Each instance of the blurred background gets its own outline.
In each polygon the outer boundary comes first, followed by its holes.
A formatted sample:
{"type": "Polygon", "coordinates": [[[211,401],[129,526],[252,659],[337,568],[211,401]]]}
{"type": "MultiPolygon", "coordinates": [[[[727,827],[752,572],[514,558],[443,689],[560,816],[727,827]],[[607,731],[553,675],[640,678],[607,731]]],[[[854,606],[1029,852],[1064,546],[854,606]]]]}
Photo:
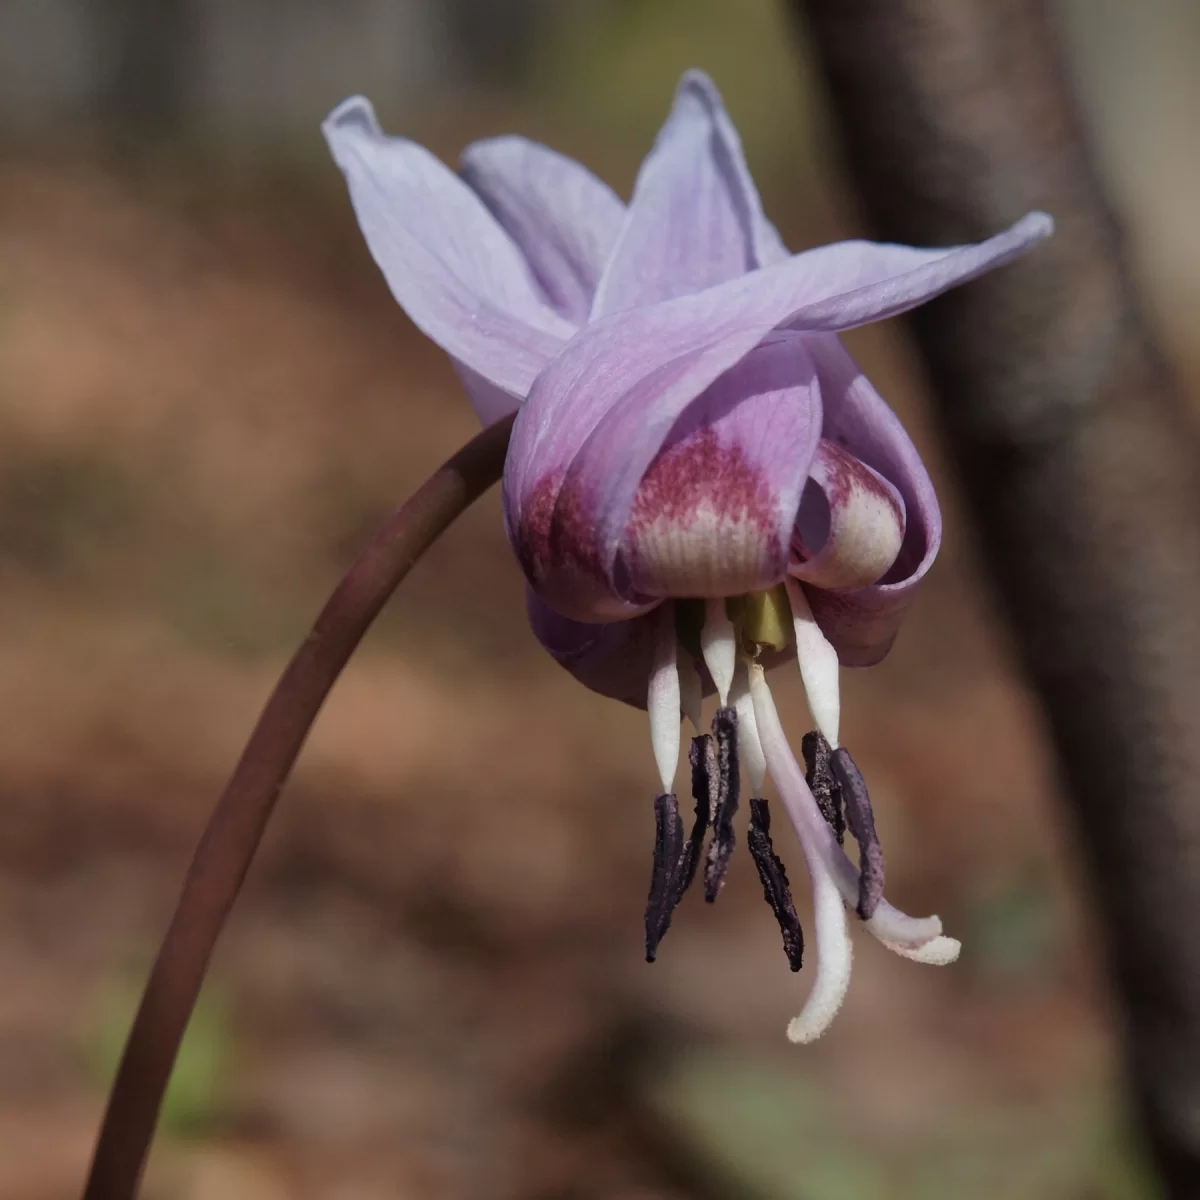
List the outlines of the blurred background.
{"type": "MultiPolygon", "coordinates": [[[[790,975],[744,848],[715,908],[689,894],[653,968],[643,963],[641,916],[650,869],[654,772],[644,717],[587,693],[540,652],[524,625],[521,583],[491,494],[446,537],[405,584],[332,697],[277,815],[216,960],[179,1066],[144,1195],[239,1200],[501,1197],[636,1198],[1132,1200],[1154,1194],[1121,1092],[1116,1030],[1038,716],[980,584],[975,553],[902,330],[890,324],[847,339],[931,461],[947,510],[948,544],[887,663],[846,679],[845,736],[871,780],[896,902],[910,912],[938,911],[966,950],[953,969],[918,968],[860,937],[850,1000],[828,1036],[806,1049],[783,1039],[812,974],[790,975]]],[[[683,68],[705,66],[724,90],[770,213],[794,250],[859,232],[803,44],[766,0],[0,0],[0,1196],[29,1200],[77,1195],[117,1054],[196,837],[271,684],[343,567],[392,507],[476,427],[450,367],[396,308],[368,256],[317,126],[332,104],[356,90],[371,94],[387,127],[427,143],[451,163],[470,139],[520,130],[579,157],[626,194],[683,68]]],[[[1193,400],[1200,391],[1199,73],[1200,10],[1191,0],[1061,0],[1066,51],[1153,317],[1193,400]]],[[[775,686],[796,740],[808,727],[797,680],[780,671],[775,686]]],[[[808,897],[797,845],[780,835],[803,913],[808,897]]]]}

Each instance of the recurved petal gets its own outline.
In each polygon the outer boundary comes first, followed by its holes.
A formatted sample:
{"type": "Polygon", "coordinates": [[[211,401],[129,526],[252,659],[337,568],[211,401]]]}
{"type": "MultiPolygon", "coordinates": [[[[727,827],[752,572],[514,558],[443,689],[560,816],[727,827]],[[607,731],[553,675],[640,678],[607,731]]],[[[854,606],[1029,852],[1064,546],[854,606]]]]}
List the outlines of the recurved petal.
{"type": "Polygon", "coordinates": [[[800,496],[821,429],[820,391],[802,338],[791,338],[755,348],[695,398],[686,387],[672,387],[679,364],[648,376],[606,414],[563,471],[517,509],[514,541],[531,583],[558,610],[583,621],[619,619],[667,597],[724,597],[775,585],[785,574],[800,496]]]}
{"type": "Polygon", "coordinates": [[[527,611],[532,630],[539,641],[556,661],[589,689],[638,708],[646,708],[648,682],[654,662],[657,616],[652,611],[629,620],[601,624],[577,622],[558,613],[529,588],[526,593],[527,611]]]}
{"type": "Polygon", "coordinates": [[[880,580],[897,559],[905,533],[905,506],[897,489],[876,472],[834,442],[822,438],[812,464],[792,538],[792,548],[798,559],[789,566],[789,573],[812,586],[823,588],[857,588],[880,580]]]}
{"type": "Polygon", "coordinates": [[[682,79],[670,113],[640,171],[623,228],[597,290],[592,309],[593,317],[698,291],[787,256],[777,233],[764,216],[757,191],[746,165],[739,136],[712,81],[700,71],[690,71],[682,79]]]}
{"type": "Polygon", "coordinates": [[[927,249],[856,240],[822,246],[797,255],[778,268],[795,287],[802,278],[806,281],[806,299],[783,324],[792,329],[815,332],[836,332],[898,315],[1014,259],[1054,232],[1053,220],[1046,213],[1030,212],[1009,229],[982,242],[946,248],[927,249]]]}
{"type": "Polygon", "coordinates": [[[540,376],[517,423],[506,486],[516,500],[549,471],[565,467],[608,410],[652,374],[662,377],[661,397],[681,389],[695,397],[777,327],[830,332],[894,315],[1018,256],[1051,232],[1052,222],[1043,214],[1033,213],[1006,232],[977,245],[936,251],[863,243],[842,243],[815,249],[700,292],[681,296],[647,308],[617,312],[586,327],[540,376]],[[870,280],[864,265],[869,250],[878,251],[870,280]]]}
{"type": "Polygon", "coordinates": [[[636,595],[721,598],[773,587],[784,575],[804,482],[821,434],[821,401],[814,368],[801,339],[758,346],[682,411],[639,481],[637,461],[630,467],[629,445],[639,437],[641,417],[637,404],[622,405],[605,419],[571,466],[570,481],[584,495],[612,487],[619,501],[597,517],[601,539],[609,540],[622,529],[614,574],[636,595]],[[624,505],[630,486],[634,487],[631,506],[624,505]]]}
{"type": "MultiPolygon", "coordinates": [[[[612,572],[638,485],[685,407],[781,325],[827,329],[897,313],[1014,257],[1050,231],[1049,219],[1035,214],[982,244],[934,252],[880,245],[877,265],[899,272],[838,296],[828,291],[843,282],[836,271],[842,246],[824,247],[698,293],[618,313],[585,327],[542,372],[516,420],[504,476],[505,516],[511,538],[530,581],[554,604],[580,619],[607,620],[628,616],[649,598],[631,598],[612,572]],[[638,434],[623,446],[624,469],[597,480],[588,472],[588,492],[572,469],[589,441],[610,421],[638,434]],[[560,568],[545,557],[552,519],[571,528],[570,590],[551,596],[548,574],[560,568]]],[[[845,381],[846,430],[876,443],[881,462],[853,451],[898,488],[911,508],[903,481],[886,468],[889,456],[913,449],[901,429],[899,439],[871,401],[874,391],[838,358],[839,344],[817,340],[833,379],[845,381]]],[[[895,570],[908,569],[909,560],[903,550],[895,570]]]]}
{"type": "Polygon", "coordinates": [[[889,649],[917,585],[933,563],[941,543],[942,520],[934,488],[916,448],[900,422],[835,335],[821,335],[805,339],[818,369],[824,401],[824,435],[875,471],[896,489],[904,505],[905,523],[901,549],[880,584],[843,590],[821,590],[831,585],[794,569],[803,579],[814,616],[846,665],[865,666],[880,660],[889,649]]]}
{"type": "Polygon", "coordinates": [[[362,232],[395,297],[420,329],[473,372],[517,398],[524,397],[537,374],[576,330],[546,303],[521,252],[474,192],[433,155],[413,142],[383,135],[369,101],[357,96],[340,104],[322,126],[334,157],[345,174],[362,232]]]}
{"type": "MultiPolygon", "coordinates": [[[[513,543],[532,583],[541,589],[545,582],[548,517],[570,513],[578,553],[577,594],[566,601],[573,616],[602,621],[630,614],[630,602],[612,572],[638,483],[684,408],[779,326],[830,329],[891,315],[1016,256],[1049,232],[1050,220],[1035,213],[1007,232],[976,246],[937,251],[880,246],[876,281],[839,296],[829,290],[846,282],[838,273],[841,246],[818,249],[697,293],[644,308],[616,313],[584,328],[541,373],[516,421],[504,479],[506,520],[513,543]],[[559,498],[577,456],[610,415],[638,434],[625,448],[626,466],[585,494],[575,487],[559,498]]],[[[847,426],[880,438],[882,454],[890,438],[869,404],[858,413],[860,386],[847,378],[847,426]]],[[[897,486],[908,503],[901,481],[864,454],[858,455],[897,486]]],[[[835,379],[846,375],[846,367],[831,359],[835,379]]],[[[860,255],[850,261],[862,279],[860,255]]]]}
{"type": "Polygon", "coordinates": [[[587,319],[599,279],[621,229],[626,206],[609,187],[579,163],[544,146],[519,136],[507,136],[474,143],[461,156],[461,174],[520,248],[551,305],[561,315],[578,325],[587,319]]]}
{"type": "Polygon", "coordinates": [[[474,409],[482,424],[488,426],[519,408],[523,398],[513,395],[482,376],[457,359],[451,359],[453,364],[474,409]]]}
{"type": "MultiPolygon", "coordinates": [[[[837,842],[833,831],[822,815],[790,748],[761,667],[751,666],[750,681],[757,730],[769,772],[775,783],[808,857],[818,857],[823,860],[846,905],[853,908],[858,902],[860,873],[837,842]]],[[[942,963],[954,960],[945,942],[938,942],[943,937],[941,920],[935,916],[920,918],[903,913],[883,898],[866,926],[871,933],[890,948],[920,961],[942,963]],[[927,955],[919,953],[937,941],[927,955]]]]}

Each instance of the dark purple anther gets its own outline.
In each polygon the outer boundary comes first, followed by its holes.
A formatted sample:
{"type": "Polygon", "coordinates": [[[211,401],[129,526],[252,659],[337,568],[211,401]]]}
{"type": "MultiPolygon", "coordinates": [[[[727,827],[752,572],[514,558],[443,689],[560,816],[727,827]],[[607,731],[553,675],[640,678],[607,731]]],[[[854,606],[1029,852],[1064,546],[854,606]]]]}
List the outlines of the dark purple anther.
{"type": "Polygon", "coordinates": [[[656,834],[651,885],[645,914],[646,954],[647,963],[655,961],[658,946],[670,925],[671,918],[679,896],[678,881],[680,864],[684,849],[684,833],[678,810],[678,802],[674,793],[657,796],[655,803],[656,834]]]}
{"type": "Polygon", "coordinates": [[[770,817],[767,800],[753,797],[750,801],[751,818],[748,833],[748,845],[758,871],[765,898],[774,913],[781,931],[785,951],[792,971],[799,971],[802,965],[804,942],[802,930],[790,891],[789,883],[784,865],[775,853],[770,835],[770,817]]]}
{"type": "Polygon", "coordinates": [[[740,795],[740,781],[737,742],[737,711],[730,707],[721,707],[716,712],[713,722],[713,735],[715,740],[718,787],[717,807],[705,870],[705,900],[714,903],[723,885],[725,875],[736,841],[732,822],[738,807],[740,795]]]}
{"type": "Polygon", "coordinates": [[[694,821],[680,873],[679,899],[692,882],[703,851],[704,841],[708,828],[716,822],[719,803],[720,776],[716,745],[711,735],[705,734],[693,738],[689,753],[692,776],[692,793],[695,800],[694,821]]]}
{"type": "Polygon", "coordinates": [[[861,774],[847,750],[840,748],[832,754],[830,764],[842,794],[849,827],[859,846],[860,874],[857,914],[864,920],[870,920],[883,895],[885,867],[882,849],[875,827],[869,793],[861,774]]]}
{"type": "Polygon", "coordinates": [[[802,742],[802,752],[806,766],[806,781],[827,823],[833,828],[839,845],[843,845],[846,827],[843,811],[843,795],[831,769],[830,762],[833,752],[826,738],[817,730],[804,735],[802,742]]]}

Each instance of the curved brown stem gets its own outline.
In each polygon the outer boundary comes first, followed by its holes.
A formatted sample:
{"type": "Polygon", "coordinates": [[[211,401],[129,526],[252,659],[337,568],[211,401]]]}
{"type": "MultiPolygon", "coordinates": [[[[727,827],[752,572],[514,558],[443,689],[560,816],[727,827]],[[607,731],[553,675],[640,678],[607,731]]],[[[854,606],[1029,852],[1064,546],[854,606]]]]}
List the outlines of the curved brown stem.
{"type": "Polygon", "coordinates": [[[481,432],[432,475],[375,536],[341,580],[271,694],[230,781],[217,804],[195,852],[174,915],[150,975],[111,1091],[84,1194],[84,1200],[131,1200],[135,1196],[175,1057],[198,995],[214,945],[235,900],[278,797],[321,706],[358,643],[399,583],[446,528],[500,477],[513,422],[511,417],[481,432]]]}

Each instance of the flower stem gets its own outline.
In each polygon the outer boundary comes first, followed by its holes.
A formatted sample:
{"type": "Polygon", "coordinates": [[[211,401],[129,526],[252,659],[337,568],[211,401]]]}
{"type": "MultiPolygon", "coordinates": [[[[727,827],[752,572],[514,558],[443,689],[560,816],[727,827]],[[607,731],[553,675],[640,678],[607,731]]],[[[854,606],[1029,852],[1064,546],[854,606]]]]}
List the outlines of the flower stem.
{"type": "Polygon", "coordinates": [[[393,592],[422,555],[465,509],[500,478],[514,418],[509,417],[481,432],[457,452],[395,512],[346,572],[276,685],[197,846],[172,919],[146,985],[108,1101],[82,1200],[134,1200],[164,1094],[215,944],[238,893],[283,786],[322,705],[359,642],[393,592]]]}

